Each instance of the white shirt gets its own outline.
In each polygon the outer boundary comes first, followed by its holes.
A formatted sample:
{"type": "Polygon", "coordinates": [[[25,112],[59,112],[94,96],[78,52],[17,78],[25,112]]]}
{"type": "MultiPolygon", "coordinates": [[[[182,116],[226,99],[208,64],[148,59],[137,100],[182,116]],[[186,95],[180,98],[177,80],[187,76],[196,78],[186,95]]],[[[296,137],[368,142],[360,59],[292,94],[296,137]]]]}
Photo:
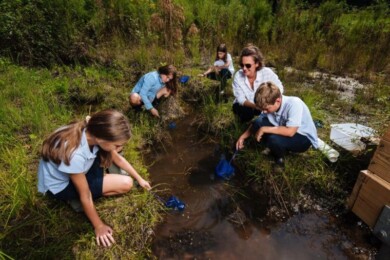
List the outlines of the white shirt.
{"type": "Polygon", "coordinates": [[[231,61],[230,62],[228,69],[231,73],[233,75],[235,70],[234,67],[232,58],[230,54],[228,52],[227,54],[227,61],[231,61]]]}
{"type": "Polygon", "coordinates": [[[317,131],[315,126],[309,109],[307,106],[300,98],[292,96],[282,96],[282,102],[279,110],[273,113],[266,113],[267,117],[271,124],[277,126],[298,127],[297,132],[302,135],[307,136],[314,148],[318,148],[317,138],[317,131]]]}
{"type": "Polygon", "coordinates": [[[261,70],[257,71],[256,78],[254,82],[254,86],[253,91],[250,85],[248,78],[246,77],[241,69],[234,75],[233,86],[233,91],[235,98],[234,103],[238,103],[242,106],[247,99],[250,102],[254,103],[254,96],[256,91],[262,83],[270,81],[274,83],[278,87],[283,95],[284,88],[281,82],[278,77],[271,69],[267,67],[263,67],[261,70]]]}
{"type": "MultiPolygon", "coordinates": [[[[226,58],[226,63],[230,61],[229,67],[227,68],[231,73],[233,75],[235,70],[234,67],[232,58],[230,54],[228,52],[226,58]]],[[[216,66],[221,66],[225,65],[225,62],[221,59],[217,60],[216,60],[213,65],[216,66]]]]}
{"type": "Polygon", "coordinates": [[[86,174],[91,167],[96,157],[99,147],[95,145],[91,151],[88,144],[86,136],[85,129],[82,134],[80,145],[75,150],[71,156],[70,163],[71,164],[67,165],[63,162],[56,164],[51,161],[44,161],[42,158],[40,161],[38,171],[38,191],[45,194],[49,189],[54,195],[64,190],[69,183],[70,179],[69,174],[86,174]]]}

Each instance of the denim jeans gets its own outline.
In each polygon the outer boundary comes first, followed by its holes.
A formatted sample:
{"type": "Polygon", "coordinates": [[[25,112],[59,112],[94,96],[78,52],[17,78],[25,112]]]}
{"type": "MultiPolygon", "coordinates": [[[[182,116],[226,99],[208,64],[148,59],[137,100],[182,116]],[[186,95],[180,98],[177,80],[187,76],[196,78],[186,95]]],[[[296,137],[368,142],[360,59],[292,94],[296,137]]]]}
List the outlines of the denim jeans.
{"type": "MultiPolygon", "coordinates": [[[[264,134],[261,140],[271,151],[272,155],[276,158],[283,158],[286,152],[290,152],[299,153],[304,152],[310,148],[311,144],[309,138],[296,132],[294,136],[290,137],[274,134],[264,134]]],[[[266,126],[275,126],[270,123],[266,115],[262,114],[252,123],[252,134],[256,133],[261,127],[266,126]]]]}

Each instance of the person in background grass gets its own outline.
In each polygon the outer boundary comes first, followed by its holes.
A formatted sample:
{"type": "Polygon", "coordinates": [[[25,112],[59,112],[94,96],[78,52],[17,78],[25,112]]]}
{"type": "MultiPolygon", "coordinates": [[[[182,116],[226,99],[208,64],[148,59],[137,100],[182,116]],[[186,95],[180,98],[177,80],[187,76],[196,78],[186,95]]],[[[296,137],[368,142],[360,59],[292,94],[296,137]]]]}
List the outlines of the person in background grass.
{"type": "Polygon", "coordinates": [[[155,117],[160,117],[158,110],[153,106],[156,106],[161,97],[167,97],[170,95],[175,95],[177,90],[177,72],[176,68],[172,65],[166,65],[161,67],[156,71],[150,72],[141,77],[132,90],[130,94],[129,99],[130,105],[134,108],[138,110],[144,105],[147,110],[155,117]]]}
{"type": "Polygon", "coordinates": [[[201,76],[209,78],[209,79],[221,81],[221,91],[224,91],[226,84],[227,80],[231,78],[234,73],[234,69],[233,62],[231,56],[227,51],[227,48],[225,44],[220,44],[217,48],[215,60],[213,66],[211,66],[208,70],[203,73],[197,76],[201,76]]]}
{"type": "Polygon", "coordinates": [[[255,116],[260,114],[261,110],[258,110],[254,102],[254,95],[260,84],[269,81],[273,81],[283,94],[284,87],[276,74],[269,68],[264,66],[264,59],[262,54],[256,46],[252,45],[249,45],[243,49],[240,56],[240,64],[241,68],[235,75],[233,81],[233,93],[235,97],[233,104],[233,112],[240,118],[241,122],[248,122],[255,116]]]}
{"type": "Polygon", "coordinates": [[[282,95],[279,87],[275,84],[271,82],[265,82],[260,85],[255,94],[255,104],[258,110],[263,112],[249,127],[239,138],[235,145],[237,150],[244,148],[244,142],[252,133],[258,142],[263,142],[274,157],[277,168],[284,168],[284,156],[288,151],[298,153],[308,150],[311,145],[315,148],[318,148],[317,139],[317,132],[309,110],[305,103],[299,97],[287,96],[282,95]]]}
{"type": "Polygon", "coordinates": [[[108,196],[122,194],[127,192],[133,187],[133,181],[130,176],[117,174],[104,174],[104,169],[113,162],[137,180],[140,185],[147,190],[151,189],[150,184],[139,175],[129,162],[118,153],[129,139],[131,135],[129,122],[123,114],[114,110],[105,110],[93,114],[89,119],[69,124],[61,127],[52,133],[43,143],[38,171],[38,191],[51,197],[64,201],[68,201],[79,199],[86,215],[93,225],[98,245],[109,246],[115,242],[112,229],[101,220],[92,201],[102,196],[108,196]]]}

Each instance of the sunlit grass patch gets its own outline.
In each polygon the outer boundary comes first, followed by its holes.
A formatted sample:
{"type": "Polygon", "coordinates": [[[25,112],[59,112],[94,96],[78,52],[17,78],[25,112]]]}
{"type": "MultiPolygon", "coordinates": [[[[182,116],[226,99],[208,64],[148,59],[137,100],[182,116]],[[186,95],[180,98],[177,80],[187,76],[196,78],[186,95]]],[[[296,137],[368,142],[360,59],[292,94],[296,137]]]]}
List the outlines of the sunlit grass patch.
{"type": "MultiPolygon", "coordinates": [[[[161,219],[161,207],[150,194],[144,191],[134,190],[124,196],[98,200],[97,206],[103,220],[116,226],[118,244],[106,251],[98,247],[95,242],[93,228],[83,213],[77,214],[66,204],[41,196],[37,191],[36,177],[40,150],[43,139],[55,129],[76,119],[80,119],[89,114],[105,108],[115,108],[122,111],[127,109],[129,86],[125,82],[122,72],[98,67],[78,68],[60,67],[51,72],[45,69],[28,69],[1,62],[0,67],[0,102],[0,166],[2,170],[0,177],[0,222],[2,227],[0,237],[1,257],[9,257],[34,259],[41,258],[98,258],[99,256],[137,258],[150,257],[150,230],[161,219]],[[89,98],[77,105],[71,101],[71,95],[89,98]],[[94,103],[87,100],[96,100],[99,95],[105,99],[104,103],[94,103]],[[72,94],[72,88],[77,88],[77,93],[72,94]]],[[[160,131],[155,126],[156,120],[145,113],[140,119],[130,118],[133,128],[133,137],[125,148],[124,156],[130,161],[143,177],[147,179],[148,173],[142,162],[138,149],[140,143],[160,131]]]]}

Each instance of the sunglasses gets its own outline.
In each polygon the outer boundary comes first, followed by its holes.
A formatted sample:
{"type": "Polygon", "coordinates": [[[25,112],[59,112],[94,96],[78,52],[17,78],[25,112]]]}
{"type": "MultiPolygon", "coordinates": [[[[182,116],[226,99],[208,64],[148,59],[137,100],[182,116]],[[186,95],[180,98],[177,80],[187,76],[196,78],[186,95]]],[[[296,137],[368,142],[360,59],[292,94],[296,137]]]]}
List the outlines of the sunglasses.
{"type": "Polygon", "coordinates": [[[255,64],[240,64],[241,68],[245,68],[244,67],[248,69],[250,69],[252,66],[253,65],[255,64]]]}

